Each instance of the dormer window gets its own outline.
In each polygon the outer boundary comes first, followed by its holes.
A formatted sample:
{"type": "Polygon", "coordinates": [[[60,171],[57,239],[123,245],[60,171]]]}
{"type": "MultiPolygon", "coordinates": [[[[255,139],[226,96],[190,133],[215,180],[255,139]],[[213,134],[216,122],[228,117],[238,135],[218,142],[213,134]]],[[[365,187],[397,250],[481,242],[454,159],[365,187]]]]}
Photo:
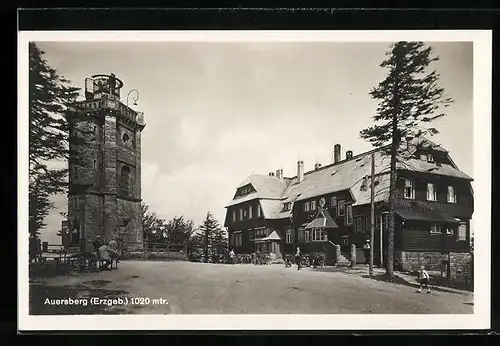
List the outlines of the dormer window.
{"type": "Polygon", "coordinates": [[[337,215],[339,216],[343,216],[345,213],[345,201],[343,200],[339,200],[337,206],[337,215]]]}
{"type": "Polygon", "coordinates": [[[335,196],[333,196],[332,198],[331,196],[330,204],[332,207],[336,207],[337,205],[337,201],[335,196]]]}
{"type": "Polygon", "coordinates": [[[284,204],[283,211],[290,211],[291,207],[291,203],[289,202],[285,203],[284,204]]]}
{"type": "Polygon", "coordinates": [[[249,185],[247,186],[242,187],[238,190],[238,194],[242,196],[243,195],[244,195],[248,194],[252,192],[251,186],[249,185]]]}
{"type": "Polygon", "coordinates": [[[432,163],[433,161],[434,163],[434,158],[432,154],[427,154],[427,161],[432,163]]]}

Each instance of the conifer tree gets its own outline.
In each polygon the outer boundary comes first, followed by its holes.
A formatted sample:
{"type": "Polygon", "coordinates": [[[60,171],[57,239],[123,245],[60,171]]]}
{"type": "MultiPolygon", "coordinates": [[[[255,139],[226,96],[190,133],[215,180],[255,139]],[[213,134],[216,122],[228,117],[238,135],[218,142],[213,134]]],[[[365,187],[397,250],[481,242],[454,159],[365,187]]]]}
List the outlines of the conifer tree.
{"type": "Polygon", "coordinates": [[[199,228],[200,233],[203,240],[204,260],[207,264],[210,257],[213,257],[214,251],[214,246],[216,245],[214,241],[219,237],[222,231],[220,226],[217,220],[216,220],[211,212],[207,212],[207,216],[199,228]],[[212,253],[212,256],[209,255],[212,253]]]}
{"type": "Polygon", "coordinates": [[[453,100],[445,94],[445,90],[438,85],[439,75],[435,70],[429,71],[430,64],[438,60],[431,47],[427,47],[421,42],[398,42],[391,45],[391,50],[386,53],[387,59],[382,62],[380,66],[388,69],[387,77],[369,92],[372,98],[378,100],[377,112],[373,117],[375,124],[359,132],[362,139],[366,139],[376,147],[383,147],[390,158],[389,218],[388,224],[386,272],[389,278],[393,278],[395,201],[397,197],[396,185],[397,181],[397,169],[398,155],[402,149],[401,140],[407,137],[419,137],[437,134],[439,130],[429,125],[432,121],[445,115],[442,107],[447,107],[453,100]]]}
{"type": "Polygon", "coordinates": [[[29,201],[30,233],[37,234],[45,225],[43,221],[53,207],[50,196],[66,192],[68,184],[68,173],[67,162],[69,158],[69,141],[73,140],[78,144],[84,142],[79,138],[71,139],[69,133],[69,125],[64,115],[67,107],[76,101],[79,89],[71,86],[69,81],[58,74],[56,70],[52,68],[44,58],[44,52],[39,49],[35,43],[29,42],[29,201]]]}

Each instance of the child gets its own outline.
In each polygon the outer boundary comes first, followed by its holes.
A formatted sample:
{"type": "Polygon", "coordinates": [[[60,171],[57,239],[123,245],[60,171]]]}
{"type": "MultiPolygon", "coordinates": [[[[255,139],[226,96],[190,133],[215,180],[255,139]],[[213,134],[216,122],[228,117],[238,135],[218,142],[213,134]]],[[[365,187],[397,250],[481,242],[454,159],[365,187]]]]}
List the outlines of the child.
{"type": "Polygon", "coordinates": [[[301,252],[299,247],[298,246],[295,254],[295,259],[297,266],[297,270],[300,270],[301,260],[301,252]]]}
{"type": "Polygon", "coordinates": [[[230,264],[234,264],[235,262],[235,254],[232,248],[231,251],[229,253],[230,264]]]}
{"type": "Polygon", "coordinates": [[[419,274],[420,282],[420,286],[418,290],[418,293],[421,293],[422,289],[422,287],[426,286],[424,287],[427,289],[427,293],[431,293],[431,291],[429,285],[429,279],[430,279],[429,275],[425,269],[424,270],[424,266],[421,266],[419,274]]]}

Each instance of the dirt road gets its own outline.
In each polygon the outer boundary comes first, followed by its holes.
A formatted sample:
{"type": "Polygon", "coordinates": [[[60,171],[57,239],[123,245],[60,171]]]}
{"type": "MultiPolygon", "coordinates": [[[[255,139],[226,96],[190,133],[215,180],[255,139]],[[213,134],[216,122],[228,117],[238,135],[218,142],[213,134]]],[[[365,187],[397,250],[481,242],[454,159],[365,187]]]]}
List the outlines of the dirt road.
{"type": "Polygon", "coordinates": [[[430,294],[418,294],[414,287],[375,280],[344,272],[330,272],[307,270],[297,271],[295,267],[285,268],[281,265],[264,266],[208,264],[185,262],[161,262],[125,261],[120,264],[119,270],[90,273],[77,276],[64,276],[48,279],[42,284],[32,284],[30,288],[30,314],[241,314],[354,314],[358,313],[391,314],[456,314],[473,313],[472,293],[434,291],[430,294]],[[77,305],[54,300],[67,298],[81,301],[77,305]],[[94,304],[89,302],[94,298],[94,304]],[[122,303],[126,298],[127,304],[122,303]]]}

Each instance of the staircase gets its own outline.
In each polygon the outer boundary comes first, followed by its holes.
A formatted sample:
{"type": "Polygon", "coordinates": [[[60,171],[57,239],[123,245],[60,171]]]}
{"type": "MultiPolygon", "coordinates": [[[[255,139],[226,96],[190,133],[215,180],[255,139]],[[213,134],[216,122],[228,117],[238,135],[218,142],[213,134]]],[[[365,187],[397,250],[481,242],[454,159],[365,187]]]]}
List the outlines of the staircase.
{"type": "Polygon", "coordinates": [[[322,247],[325,254],[325,265],[329,266],[334,265],[335,261],[335,244],[330,241],[329,241],[322,244],[322,247]]]}
{"type": "Polygon", "coordinates": [[[333,242],[329,241],[324,243],[323,244],[323,249],[325,253],[326,256],[325,261],[325,265],[346,266],[350,266],[351,264],[350,260],[340,253],[340,257],[336,261],[336,246],[333,242]]]}
{"type": "Polygon", "coordinates": [[[351,263],[345,256],[341,254],[336,263],[335,266],[350,266],[351,264],[351,263]]]}

